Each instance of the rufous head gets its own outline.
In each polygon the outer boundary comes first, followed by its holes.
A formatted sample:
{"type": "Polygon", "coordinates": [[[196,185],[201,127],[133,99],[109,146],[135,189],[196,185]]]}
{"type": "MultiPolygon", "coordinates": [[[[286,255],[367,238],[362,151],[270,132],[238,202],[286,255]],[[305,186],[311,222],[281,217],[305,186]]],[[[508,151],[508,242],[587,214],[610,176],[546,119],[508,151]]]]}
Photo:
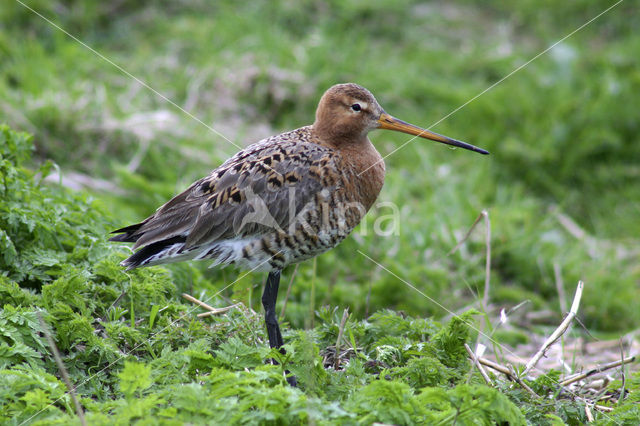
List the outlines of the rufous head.
{"type": "Polygon", "coordinates": [[[323,94],[316,111],[316,120],[313,127],[323,139],[339,142],[350,142],[364,140],[370,131],[379,127],[378,120],[380,116],[384,112],[373,95],[364,87],[351,83],[333,85],[323,94]]]}
{"type": "Polygon", "coordinates": [[[365,141],[369,132],[376,129],[385,129],[397,131],[454,146],[463,148],[484,154],[489,154],[485,150],[466,143],[427,130],[400,120],[386,113],[368,89],[353,83],[346,83],[332,86],[323,94],[316,111],[316,119],[313,125],[314,130],[322,140],[331,145],[338,146],[347,143],[354,143],[365,141]]]}

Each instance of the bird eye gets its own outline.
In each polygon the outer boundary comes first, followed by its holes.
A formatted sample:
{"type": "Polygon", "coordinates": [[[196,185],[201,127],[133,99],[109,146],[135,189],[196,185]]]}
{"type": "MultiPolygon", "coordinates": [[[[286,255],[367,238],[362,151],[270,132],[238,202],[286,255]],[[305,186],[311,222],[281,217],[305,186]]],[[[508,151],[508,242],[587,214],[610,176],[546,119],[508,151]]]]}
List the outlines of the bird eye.
{"type": "Polygon", "coordinates": [[[356,112],[362,111],[361,110],[361,108],[360,104],[356,103],[352,105],[351,104],[351,109],[356,112]]]}

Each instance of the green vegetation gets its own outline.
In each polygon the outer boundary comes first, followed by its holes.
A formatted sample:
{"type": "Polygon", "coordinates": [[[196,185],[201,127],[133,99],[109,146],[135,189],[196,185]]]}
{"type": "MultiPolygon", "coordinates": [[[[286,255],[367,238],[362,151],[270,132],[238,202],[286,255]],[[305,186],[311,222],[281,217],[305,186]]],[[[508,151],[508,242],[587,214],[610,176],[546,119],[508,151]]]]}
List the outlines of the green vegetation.
{"type": "MultiPolygon", "coordinates": [[[[327,254],[299,266],[283,317],[287,358],[268,350],[259,301],[263,276],[187,263],[124,272],[118,265],[129,249],[106,242],[109,231],[141,219],[236,151],[236,147],[14,1],[0,5],[0,123],[0,163],[0,423],[78,424],[73,404],[53,358],[36,312],[46,321],[91,424],[180,423],[443,423],[577,424],[586,421],[584,403],[564,394],[540,401],[517,387],[487,387],[468,361],[463,343],[475,341],[477,331],[465,324],[498,323],[493,317],[466,313],[461,319],[441,320],[448,313],[405,283],[409,283],[454,313],[479,304],[484,284],[484,235],[478,228],[459,252],[446,256],[483,208],[489,211],[492,232],[491,303],[508,309],[528,299],[527,310],[558,310],[555,267],[571,295],[578,279],[587,282],[579,316],[590,332],[618,336],[640,326],[639,212],[640,111],[640,18],[631,2],[621,4],[433,128],[437,131],[491,150],[490,158],[417,140],[386,158],[388,176],[379,201],[399,206],[399,234],[376,236],[373,225],[391,211],[384,204],[374,208],[355,236],[327,254]],[[244,305],[224,315],[198,318],[196,308],[179,297],[185,291],[217,307],[240,301],[244,305]],[[353,312],[346,324],[338,371],[331,368],[343,308],[353,312]],[[92,179],[84,189],[67,189],[65,179],[79,173],[92,179]],[[281,374],[286,368],[298,376],[300,388],[290,388],[281,374]],[[278,358],[282,365],[264,365],[269,356],[278,358]]],[[[238,145],[311,122],[320,93],[336,82],[354,81],[370,88],[389,114],[428,127],[611,5],[600,2],[460,2],[456,4],[383,1],[228,2],[40,1],[26,3],[238,145]]],[[[598,422],[632,425],[639,415],[640,375],[626,376],[628,397],[607,414],[592,411],[598,422]]],[[[409,138],[377,131],[370,136],[383,155],[389,154],[409,138]]],[[[555,395],[558,373],[553,371],[528,384],[538,393],[555,395]]],[[[521,333],[496,330],[498,342],[522,342],[538,328],[521,333]]],[[[284,272],[279,309],[293,268],[284,272]]]]}

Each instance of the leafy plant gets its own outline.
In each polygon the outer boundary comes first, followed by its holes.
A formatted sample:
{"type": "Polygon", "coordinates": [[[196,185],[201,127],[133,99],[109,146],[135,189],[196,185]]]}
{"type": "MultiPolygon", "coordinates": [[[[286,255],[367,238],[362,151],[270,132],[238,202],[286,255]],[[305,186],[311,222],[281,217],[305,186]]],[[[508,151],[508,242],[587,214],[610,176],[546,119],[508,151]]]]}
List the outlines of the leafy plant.
{"type": "MultiPolygon", "coordinates": [[[[556,390],[557,371],[528,382],[535,391],[555,398],[536,399],[519,387],[496,381],[496,389],[485,386],[468,361],[463,344],[473,338],[474,311],[441,323],[436,319],[476,306],[485,285],[485,235],[474,231],[457,253],[447,256],[483,208],[491,217],[490,301],[507,309],[529,299],[526,309],[557,311],[559,282],[587,281],[580,316],[589,331],[620,333],[640,325],[638,282],[638,131],[638,23],[633,3],[623,2],[512,75],[514,70],[604,10],[599,2],[515,2],[321,1],[194,2],[120,2],[35,0],[30,6],[240,146],[311,121],[320,93],[336,82],[355,81],[371,89],[386,110],[416,124],[437,123],[437,131],[490,149],[492,156],[483,158],[415,142],[394,134],[373,131],[370,138],[385,158],[387,174],[382,195],[352,239],[296,271],[282,324],[288,351],[286,356],[267,350],[260,307],[261,274],[246,275],[187,263],[125,272],[118,264],[129,252],[106,242],[108,231],[141,218],[235,152],[236,148],[16,2],[0,7],[0,110],[5,121],[36,136],[0,128],[0,424],[77,422],[72,404],[34,313],[41,312],[91,424],[177,423],[370,424],[374,422],[417,423],[497,423],[578,424],[587,420],[583,403],[556,390]],[[194,294],[213,305],[242,301],[242,306],[219,317],[196,318],[197,307],[185,304],[180,293],[194,294]],[[372,231],[389,212],[389,201],[397,207],[398,232],[386,237],[372,231]],[[336,355],[341,312],[347,306],[350,314],[336,355]],[[282,376],[288,369],[298,377],[300,388],[291,390],[282,376]],[[278,357],[281,365],[265,365],[266,359],[278,357]]],[[[626,375],[626,396],[608,413],[592,410],[598,424],[634,424],[638,416],[638,374],[626,375]]],[[[528,341],[540,328],[534,324],[523,332],[499,329],[493,336],[499,343],[528,341]]],[[[293,270],[285,270],[283,284],[293,277],[293,270]]],[[[613,381],[608,389],[622,389],[622,383],[613,381]]]]}

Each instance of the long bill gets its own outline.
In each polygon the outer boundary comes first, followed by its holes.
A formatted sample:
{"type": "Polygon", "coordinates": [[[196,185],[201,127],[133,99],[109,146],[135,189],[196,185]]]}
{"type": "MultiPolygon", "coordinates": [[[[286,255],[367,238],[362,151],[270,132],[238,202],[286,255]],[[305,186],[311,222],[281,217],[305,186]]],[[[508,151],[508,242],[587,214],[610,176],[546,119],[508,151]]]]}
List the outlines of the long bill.
{"type": "Polygon", "coordinates": [[[385,113],[382,113],[378,121],[380,129],[384,129],[391,130],[413,135],[453,146],[462,148],[486,155],[490,153],[489,152],[476,146],[441,135],[419,127],[403,121],[385,113]]]}

